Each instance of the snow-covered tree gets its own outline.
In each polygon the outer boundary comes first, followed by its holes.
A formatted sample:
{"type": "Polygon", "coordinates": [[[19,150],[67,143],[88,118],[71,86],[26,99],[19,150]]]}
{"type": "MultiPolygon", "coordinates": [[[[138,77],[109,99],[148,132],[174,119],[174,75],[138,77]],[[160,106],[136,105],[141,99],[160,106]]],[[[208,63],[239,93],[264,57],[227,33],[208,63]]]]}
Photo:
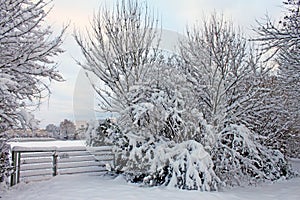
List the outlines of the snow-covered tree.
{"type": "Polygon", "coordinates": [[[187,80],[190,84],[190,89],[193,90],[199,101],[198,108],[202,110],[204,117],[209,124],[213,125],[217,132],[221,131],[227,124],[234,123],[247,123],[246,119],[249,115],[258,105],[251,101],[258,95],[260,91],[258,86],[261,78],[266,71],[259,62],[259,57],[252,51],[250,46],[247,41],[240,32],[235,29],[232,23],[226,21],[221,17],[218,18],[214,13],[209,21],[203,22],[203,28],[197,27],[187,31],[187,41],[181,41],[181,55],[187,65],[184,66],[187,76],[187,80]]]}
{"type": "Polygon", "coordinates": [[[149,15],[149,10],[138,3],[138,1],[130,0],[126,1],[124,0],[116,4],[116,9],[112,10],[106,9],[100,10],[98,14],[94,16],[91,31],[88,31],[85,38],[78,33],[75,34],[75,38],[82,51],[87,61],[78,64],[88,71],[93,73],[101,82],[101,84],[92,83],[95,90],[101,98],[101,108],[107,111],[119,113],[127,108],[132,104],[131,100],[128,96],[131,89],[137,84],[142,82],[147,75],[147,73],[157,58],[157,48],[158,44],[155,40],[158,35],[156,27],[158,22],[149,15]]]}
{"type": "Polygon", "coordinates": [[[277,65],[277,73],[275,85],[272,87],[277,91],[274,97],[278,103],[278,105],[276,105],[282,109],[278,110],[276,114],[281,119],[276,122],[286,129],[277,132],[276,136],[274,133],[270,139],[273,143],[278,143],[285,151],[295,151],[296,155],[288,154],[290,156],[297,156],[300,152],[300,148],[292,149],[288,147],[295,147],[299,146],[300,130],[300,76],[300,43],[299,45],[300,35],[299,31],[300,27],[300,0],[288,0],[283,2],[284,6],[284,17],[277,22],[273,21],[267,16],[266,20],[258,22],[258,28],[256,29],[257,37],[255,40],[260,42],[268,60],[270,60],[277,65]],[[290,141],[292,145],[287,145],[290,141]]]}
{"type": "Polygon", "coordinates": [[[204,21],[203,28],[196,27],[191,31],[187,30],[187,40],[181,42],[181,55],[185,62],[184,68],[188,82],[190,83],[189,87],[194,93],[197,99],[197,106],[198,112],[203,114],[202,118],[199,122],[202,130],[198,141],[209,148],[206,150],[210,152],[215,165],[215,171],[217,175],[224,182],[229,185],[242,184],[238,181],[249,183],[260,180],[267,179],[273,180],[288,173],[285,160],[281,155],[277,155],[260,144],[261,140],[258,133],[257,127],[263,127],[265,122],[258,117],[269,112],[269,107],[273,105],[268,100],[269,91],[264,86],[264,81],[268,75],[268,68],[261,63],[259,54],[254,52],[251,47],[241,33],[236,30],[232,24],[214,14],[209,21],[204,21]],[[264,166],[270,166],[275,172],[266,171],[264,166]],[[280,158],[283,163],[273,161],[280,158]]]}
{"type": "Polygon", "coordinates": [[[53,124],[48,124],[45,129],[50,137],[58,138],[59,136],[59,127],[53,124]]]}
{"type": "Polygon", "coordinates": [[[60,46],[62,43],[62,38],[65,28],[62,31],[58,36],[54,36],[50,26],[46,26],[44,20],[48,13],[47,7],[48,3],[43,0],[32,1],[28,0],[1,0],[0,3],[0,93],[0,132],[7,130],[8,128],[18,126],[27,127],[32,125],[30,115],[27,108],[28,105],[38,105],[43,97],[47,96],[50,92],[49,87],[50,80],[63,81],[62,76],[58,73],[56,64],[52,58],[62,52],[60,46]]]}
{"type": "MultiPolygon", "coordinates": [[[[179,62],[158,50],[159,40],[159,31],[156,20],[150,16],[147,7],[134,0],[123,1],[112,11],[104,9],[100,15],[95,16],[92,28],[93,32],[89,32],[86,41],[77,33],[75,38],[80,47],[86,59],[86,63],[79,63],[82,67],[95,75],[103,83],[93,86],[103,101],[101,105],[102,109],[117,113],[117,124],[126,142],[121,149],[121,165],[119,169],[131,175],[129,179],[135,181],[141,180],[147,176],[145,183],[164,184],[187,189],[201,189],[206,190],[215,189],[212,185],[217,182],[212,171],[212,166],[209,157],[199,161],[194,165],[181,160],[188,156],[192,160],[197,159],[193,155],[200,151],[205,155],[201,144],[186,141],[193,138],[195,126],[187,121],[190,116],[189,110],[184,110],[186,102],[182,101],[185,97],[193,95],[189,91],[185,91],[182,85],[185,80],[179,70],[179,62]],[[186,155],[176,155],[174,159],[168,158],[155,166],[151,166],[152,160],[160,160],[158,153],[162,147],[167,147],[171,151],[176,148],[184,150],[186,155]],[[159,176],[154,176],[163,168],[168,168],[168,175],[163,182],[158,182],[159,176]],[[184,174],[188,178],[182,182],[176,183],[176,179],[184,174]],[[207,177],[212,177],[203,183],[198,172],[207,177]],[[190,174],[186,174],[184,170],[187,163],[190,174]]],[[[98,129],[91,126],[89,133],[96,134],[96,138],[103,138],[98,135],[100,125],[98,129]]],[[[171,152],[168,156],[175,156],[171,152]]]]}
{"type": "MultiPolygon", "coordinates": [[[[84,63],[79,63],[82,67],[97,77],[103,84],[92,83],[94,88],[104,102],[100,105],[102,109],[117,113],[117,123],[120,133],[114,136],[122,136],[124,140],[119,147],[121,161],[118,169],[124,172],[129,180],[136,182],[140,181],[150,185],[165,185],[185,189],[194,189],[206,191],[215,190],[223,183],[230,185],[240,184],[236,179],[248,183],[267,179],[274,180],[288,173],[285,167],[285,161],[280,154],[266,148],[261,144],[260,138],[255,129],[259,112],[264,113],[266,94],[262,83],[268,70],[260,62],[258,54],[250,48],[243,36],[236,31],[231,24],[219,19],[214,16],[211,21],[206,23],[202,32],[197,29],[188,33],[187,40],[181,42],[181,57],[170,55],[157,49],[155,20],[147,15],[147,10],[136,1],[128,0],[118,4],[114,11],[104,10],[103,16],[97,15],[94,19],[92,32],[87,33],[87,40],[77,33],[75,37],[86,59],[84,63]]],[[[97,145],[104,142],[112,144],[115,137],[110,137],[116,132],[110,132],[98,122],[88,128],[89,137],[88,144],[97,145]]]]}
{"type": "MultiPolygon", "coordinates": [[[[101,83],[99,84],[91,83],[101,99],[100,107],[104,110],[116,113],[118,116],[117,123],[123,134],[130,138],[141,137],[145,139],[152,136],[148,136],[149,132],[143,133],[142,125],[142,121],[134,117],[136,110],[134,110],[138,97],[136,93],[141,92],[145,94],[143,86],[148,80],[149,71],[155,64],[158,58],[157,53],[158,41],[159,37],[157,26],[157,21],[149,15],[149,11],[147,7],[134,0],[122,1],[116,3],[116,9],[112,10],[106,9],[100,10],[98,14],[94,16],[91,31],[87,33],[86,39],[78,33],[75,34],[75,38],[82,51],[86,59],[84,63],[78,63],[86,70],[94,74],[101,83]]],[[[148,104],[144,102],[144,109],[148,104]]]]}
{"type": "Polygon", "coordinates": [[[65,120],[61,122],[59,128],[59,138],[61,139],[72,140],[79,139],[76,136],[76,129],[75,125],[72,121],[65,119],[63,119],[65,120]]]}
{"type": "MultiPolygon", "coordinates": [[[[49,87],[50,80],[63,81],[62,76],[58,73],[56,64],[51,58],[63,52],[60,46],[62,42],[62,38],[65,28],[63,28],[62,32],[56,37],[52,34],[51,27],[45,25],[44,20],[49,11],[47,8],[48,3],[43,0],[32,1],[30,0],[0,0],[0,94],[0,134],[9,129],[17,127],[26,128],[35,128],[37,121],[29,111],[27,106],[39,105],[42,98],[48,96],[50,92],[49,87]]],[[[0,137],[0,182],[4,180],[5,176],[9,173],[8,147],[5,142],[5,138],[2,134],[0,137]]]]}

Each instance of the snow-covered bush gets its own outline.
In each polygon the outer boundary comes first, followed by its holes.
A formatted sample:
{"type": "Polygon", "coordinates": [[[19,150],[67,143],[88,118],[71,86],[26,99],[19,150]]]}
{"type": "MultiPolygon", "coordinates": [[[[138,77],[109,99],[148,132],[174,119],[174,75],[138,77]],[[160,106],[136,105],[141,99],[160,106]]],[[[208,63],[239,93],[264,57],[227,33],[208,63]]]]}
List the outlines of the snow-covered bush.
{"type": "MultiPolygon", "coordinates": [[[[204,191],[216,190],[220,182],[213,170],[213,162],[201,143],[194,140],[206,141],[206,148],[210,149],[208,146],[213,143],[212,134],[204,138],[201,138],[199,120],[205,121],[202,116],[193,109],[193,103],[186,105],[192,99],[192,94],[182,86],[182,78],[175,67],[168,70],[168,66],[164,66],[160,71],[166,70],[171,77],[158,77],[160,82],[159,88],[154,84],[142,84],[135,87],[130,96],[134,98],[134,105],[130,109],[126,110],[122,114],[119,122],[124,129],[129,142],[128,148],[125,148],[122,153],[122,159],[126,161],[126,165],[122,166],[122,169],[125,173],[127,179],[133,182],[143,182],[149,185],[166,185],[183,189],[203,190],[204,191]]],[[[152,81],[158,81],[155,77],[152,81]]]]}
{"type": "Polygon", "coordinates": [[[158,144],[156,148],[153,153],[153,158],[151,162],[151,166],[149,171],[150,175],[144,178],[144,182],[149,185],[165,185],[182,189],[208,191],[217,190],[218,186],[221,182],[214,172],[214,165],[210,155],[206,152],[201,144],[193,140],[189,140],[181,143],[170,142],[166,142],[160,145],[158,144]]]}
{"type": "Polygon", "coordinates": [[[9,182],[8,183],[8,178],[12,169],[10,163],[9,156],[9,152],[10,146],[8,145],[3,137],[3,135],[0,135],[0,190],[1,188],[1,187],[5,187],[9,182]]]}
{"type": "Polygon", "coordinates": [[[85,135],[86,143],[87,146],[97,146],[98,140],[103,140],[101,139],[97,139],[99,138],[98,134],[99,135],[96,130],[99,126],[99,121],[95,121],[97,120],[88,122],[87,127],[85,131],[85,135]]]}
{"type": "Polygon", "coordinates": [[[128,145],[128,142],[126,138],[121,132],[116,124],[110,119],[106,119],[103,121],[99,120],[91,121],[88,124],[86,131],[85,130],[86,144],[89,146],[95,147],[96,146],[102,146],[109,145],[109,146],[113,145],[121,149],[128,145]]]}
{"type": "Polygon", "coordinates": [[[264,181],[265,180],[276,180],[282,177],[288,177],[291,172],[289,167],[283,155],[280,151],[268,149],[267,147],[261,145],[259,141],[259,136],[251,131],[243,125],[238,125],[232,124],[224,129],[219,135],[218,140],[212,151],[212,155],[215,167],[215,173],[226,185],[231,186],[247,184],[251,184],[264,181]]]}
{"type": "Polygon", "coordinates": [[[181,43],[181,55],[185,62],[184,68],[189,88],[194,91],[198,104],[195,108],[199,113],[203,113],[202,120],[199,120],[200,126],[200,137],[196,139],[201,143],[210,154],[215,165],[215,173],[222,181],[228,185],[250,184],[254,182],[266,180],[275,180],[283,176],[289,175],[289,170],[286,161],[282,155],[263,146],[265,138],[257,136],[263,133],[271,132],[268,128],[276,127],[271,120],[263,120],[263,117],[267,117],[274,109],[270,90],[267,80],[269,70],[268,66],[263,63],[259,52],[254,52],[251,44],[234,27],[231,23],[214,14],[209,20],[204,22],[202,29],[195,27],[187,31],[187,39],[181,43]]]}
{"type": "MultiPolygon", "coordinates": [[[[187,95],[185,90],[179,87],[182,85],[182,78],[178,72],[173,69],[167,70],[170,77],[157,77],[151,76],[153,82],[159,81],[160,85],[149,82],[152,84],[142,84],[134,90],[132,90],[132,95],[135,99],[134,104],[122,113],[119,122],[125,133],[129,141],[129,146],[123,153],[125,159],[127,159],[126,167],[124,167],[124,171],[133,171],[148,175],[153,158],[153,154],[160,145],[166,142],[170,142],[181,143],[188,140],[193,140],[198,137],[199,133],[197,117],[196,113],[191,112],[192,106],[188,107],[186,105],[187,100],[191,94],[187,95]],[[195,113],[195,117],[191,115],[195,113]]],[[[164,66],[160,71],[166,70],[169,66],[164,66]]]]}
{"type": "Polygon", "coordinates": [[[112,150],[115,155],[115,165],[113,170],[118,173],[124,171],[123,167],[127,165],[127,163],[128,159],[122,155],[121,151],[127,151],[124,149],[128,149],[128,137],[123,134],[115,123],[110,119],[105,119],[104,121],[102,120],[97,120],[91,121],[89,122],[85,132],[85,137],[87,146],[93,147],[102,146],[113,146],[112,150]]]}

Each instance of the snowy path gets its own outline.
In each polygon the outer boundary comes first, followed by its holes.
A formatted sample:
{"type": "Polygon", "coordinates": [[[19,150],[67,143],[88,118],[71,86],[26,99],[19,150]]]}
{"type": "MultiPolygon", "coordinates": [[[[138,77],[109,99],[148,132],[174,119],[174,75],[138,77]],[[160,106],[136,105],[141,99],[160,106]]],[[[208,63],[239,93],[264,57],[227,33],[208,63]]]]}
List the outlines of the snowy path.
{"type": "Polygon", "coordinates": [[[134,200],[141,199],[145,200],[170,199],[174,200],[185,199],[194,200],[198,199],[213,200],[255,200],[259,199],[264,200],[300,200],[300,178],[296,178],[288,181],[283,181],[273,184],[268,184],[258,187],[235,188],[229,191],[221,192],[209,192],[185,191],[167,188],[147,188],[139,187],[136,185],[127,183],[121,178],[117,178],[113,180],[103,179],[103,177],[95,176],[79,175],[77,176],[59,176],[47,181],[35,183],[24,184],[20,184],[3,195],[1,199],[10,200],[82,200],[86,199],[91,200],[102,200],[123,199],[134,200]]]}

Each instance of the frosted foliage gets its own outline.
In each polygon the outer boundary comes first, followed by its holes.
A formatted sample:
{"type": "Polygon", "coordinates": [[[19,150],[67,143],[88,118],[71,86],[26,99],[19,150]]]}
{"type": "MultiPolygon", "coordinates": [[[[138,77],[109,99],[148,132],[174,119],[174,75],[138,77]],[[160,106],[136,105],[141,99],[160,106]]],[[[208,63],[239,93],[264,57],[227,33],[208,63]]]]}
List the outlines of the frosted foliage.
{"type": "MultiPolygon", "coordinates": [[[[236,32],[232,24],[213,15],[211,20],[204,23],[203,30],[194,29],[187,33],[187,39],[180,43],[180,57],[174,55],[169,57],[157,49],[158,45],[153,38],[159,37],[156,32],[154,20],[145,13],[138,1],[130,0],[123,0],[113,12],[106,9],[94,18],[92,29],[85,40],[77,33],[75,37],[86,59],[84,63],[79,63],[83,68],[93,73],[105,86],[92,83],[94,88],[102,100],[101,108],[110,111],[117,113],[116,123],[120,133],[117,141],[122,138],[127,142],[121,144],[109,142],[119,148],[120,156],[117,162],[117,169],[127,175],[128,180],[135,182],[143,182],[150,185],[166,185],[183,189],[192,189],[206,191],[216,190],[223,183],[230,185],[251,184],[252,182],[277,179],[289,173],[285,160],[281,155],[262,146],[260,142],[262,138],[256,136],[255,126],[263,127],[264,121],[259,121],[257,116],[265,115],[271,106],[268,102],[266,90],[263,86],[267,69],[260,60],[260,55],[253,50],[241,33],[236,32]]],[[[93,145],[106,144],[107,140],[114,141],[115,132],[107,129],[100,123],[88,128],[88,144],[93,145]]]]}
{"type": "Polygon", "coordinates": [[[299,46],[300,34],[299,30],[300,18],[300,4],[299,0],[287,0],[283,2],[283,15],[276,21],[267,17],[265,21],[261,20],[258,24],[258,28],[256,29],[257,37],[255,40],[259,41],[269,60],[276,64],[277,68],[276,85],[272,89],[276,91],[273,97],[278,103],[277,110],[274,109],[275,116],[281,116],[276,119],[276,124],[283,128],[280,132],[276,132],[270,137],[269,144],[273,145],[274,147],[282,149],[288,156],[293,157],[300,156],[300,151],[297,147],[300,143],[300,64],[300,53],[299,46]]]}
{"type": "Polygon", "coordinates": [[[96,131],[97,127],[99,127],[99,121],[90,121],[88,124],[87,128],[85,132],[86,144],[89,146],[97,146],[94,141],[96,141],[100,140],[98,135],[96,131]]]}
{"type": "MultiPolygon", "coordinates": [[[[122,113],[118,121],[129,142],[129,147],[123,150],[123,159],[127,160],[126,166],[124,167],[124,171],[137,171],[147,174],[151,163],[153,151],[157,148],[158,143],[169,140],[180,143],[186,140],[197,138],[199,131],[197,128],[197,113],[195,116],[191,116],[189,112],[190,107],[187,107],[184,99],[189,97],[186,93],[190,94],[183,89],[179,87],[179,83],[183,79],[173,70],[168,70],[170,77],[167,81],[163,80],[168,76],[159,79],[161,85],[158,89],[156,84],[147,85],[143,84],[134,87],[129,96],[133,98],[134,104],[122,113]]],[[[159,80],[154,76],[150,76],[154,81],[159,80]]],[[[167,69],[165,65],[162,69],[167,69]]]]}
{"type": "Polygon", "coordinates": [[[10,147],[6,142],[4,139],[4,135],[2,134],[0,134],[0,190],[1,188],[1,187],[5,187],[8,185],[9,181],[8,179],[11,171],[11,167],[10,163],[9,154],[10,147]]]}
{"type": "Polygon", "coordinates": [[[195,141],[190,140],[177,144],[173,142],[165,143],[157,146],[153,153],[153,158],[151,162],[150,175],[144,178],[144,183],[151,185],[163,184],[170,187],[174,187],[182,189],[197,190],[206,191],[217,190],[217,185],[221,183],[219,179],[215,174],[213,168],[213,162],[209,154],[206,152],[201,144],[195,141]]]}
{"type": "Polygon", "coordinates": [[[57,55],[63,51],[59,47],[62,42],[62,35],[65,29],[62,32],[58,37],[53,37],[50,27],[46,27],[43,20],[48,13],[44,10],[47,4],[42,0],[35,1],[23,0],[13,0],[15,1],[0,0],[0,90],[0,131],[4,131],[10,127],[15,126],[30,126],[35,124],[28,112],[24,112],[24,109],[27,110],[27,105],[39,105],[41,99],[50,93],[48,86],[51,80],[61,81],[63,77],[56,71],[56,64],[51,58],[57,55]]]}
{"type": "Polygon", "coordinates": [[[290,174],[289,168],[282,153],[276,150],[270,150],[260,144],[258,140],[258,136],[243,125],[231,125],[225,129],[220,133],[219,140],[212,152],[214,163],[216,167],[215,172],[220,178],[223,181],[228,185],[232,186],[237,185],[242,185],[246,183],[251,184],[263,181],[264,180],[275,180],[283,176],[288,177],[290,174]]]}
{"type": "Polygon", "coordinates": [[[128,143],[126,138],[120,131],[116,124],[110,119],[105,119],[107,120],[100,121],[94,120],[96,121],[90,121],[88,124],[86,131],[85,130],[86,144],[89,146],[101,146],[110,145],[114,146],[116,151],[125,147],[128,143]]]}
{"type": "Polygon", "coordinates": [[[131,89],[136,85],[140,83],[145,82],[151,67],[157,60],[157,51],[158,42],[154,40],[158,35],[156,27],[157,25],[155,19],[149,16],[148,9],[143,7],[144,4],[133,0],[123,1],[117,2],[117,9],[111,10],[106,8],[98,12],[94,17],[91,29],[87,33],[88,37],[85,38],[76,31],[75,38],[82,51],[86,59],[85,62],[78,62],[84,69],[94,74],[102,83],[106,87],[100,87],[91,80],[92,85],[99,96],[101,103],[100,105],[102,109],[118,113],[128,108],[128,106],[133,105],[132,100],[128,95],[131,89]]]}
{"type": "Polygon", "coordinates": [[[231,123],[241,123],[246,124],[253,120],[256,110],[265,110],[260,102],[264,100],[262,93],[263,89],[258,87],[261,82],[261,76],[263,76],[266,70],[264,66],[259,62],[260,57],[252,50],[250,45],[240,32],[236,31],[233,25],[223,18],[213,14],[210,19],[204,22],[201,28],[195,26],[187,31],[187,39],[180,44],[181,55],[186,64],[182,67],[185,69],[186,78],[189,84],[187,85],[194,93],[195,97],[198,101],[197,107],[204,117],[208,124],[212,125],[217,132],[221,131],[226,124],[231,123]]]}

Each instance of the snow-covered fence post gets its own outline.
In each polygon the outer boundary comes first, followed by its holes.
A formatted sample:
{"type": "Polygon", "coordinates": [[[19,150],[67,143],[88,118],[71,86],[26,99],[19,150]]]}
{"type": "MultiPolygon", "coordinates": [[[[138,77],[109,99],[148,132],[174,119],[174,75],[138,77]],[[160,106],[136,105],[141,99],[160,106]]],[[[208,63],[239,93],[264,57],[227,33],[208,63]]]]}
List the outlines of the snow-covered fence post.
{"type": "Polygon", "coordinates": [[[53,154],[53,174],[51,175],[56,176],[57,174],[57,160],[58,156],[57,151],[54,151],[53,154]]]}
{"type": "Polygon", "coordinates": [[[10,182],[12,187],[14,185],[16,184],[16,165],[17,153],[14,151],[12,151],[12,155],[13,163],[12,161],[13,167],[13,173],[11,175],[11,182],[10,182]]]}
{"type": "Polygon", "coordinates": [[[17,183],[21,182],[20,181],[20,172],[21,158],[21,152],[18,152],[17,156],[18,160],[17,158],[17,164],[16,162],[17,166],[17,183]]]}
{"type": "Polygon", "coordinates": [[[13,186],[18,183],[20,182],[20,166],[21,156],[21,152],[12,151],[13,167],[13,173],[11,175],[11,186],[13,186]]]}

